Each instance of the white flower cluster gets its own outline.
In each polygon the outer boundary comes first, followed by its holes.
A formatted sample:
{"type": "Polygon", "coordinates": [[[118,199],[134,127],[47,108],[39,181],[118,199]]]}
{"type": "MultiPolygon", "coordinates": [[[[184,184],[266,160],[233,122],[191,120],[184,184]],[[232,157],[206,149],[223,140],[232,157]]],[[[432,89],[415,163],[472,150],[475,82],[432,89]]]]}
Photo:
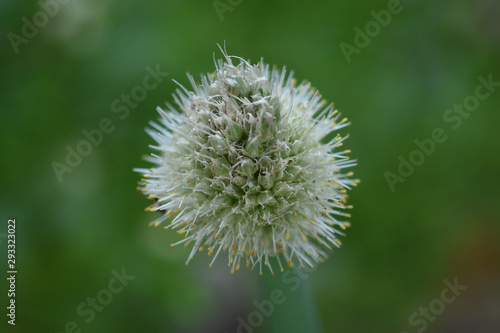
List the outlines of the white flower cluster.
{"type": "Polygon", "coordinates": [[[227,55],[224,51],[224,60],[216,61],[216,73],[203,76],[199,86],[189,74],[193,92],[181,87],[173,97],[181,112],[168,104],[168,111],[159,110],[162,118],[160,124],[151,123],[152,129],[146,129],[158,144],[153,148],[159,152],[145,158],[156,165],[152,169],[135,169],[145,175],[140,183],[142,191],[156,202],[146,209],[163,213],[152,224],[169,223],[165,228],[175,229],[185,237],[171,246],[184,243],[186,247],[192,246],[186,265],[198,250],[206,249],[213,258],[211,265],[222,251],[228,252],[228,263],[233,273],[242,263],[253,268],[257,265],[261,274],[263,263],[273,273],[271,259],[276,261],[283,272],[282,258],[290,268],[295,263],[312,266],[324,259],[333,246],[341,246],[338,237],[349,224],[343,219],[350,216],[346,211],[346,190],[359,181],[351,179],[352,173],[343,173],[342,169],[356,165],[347,155],[349,151],[339,149],[347,137],[334,136],[333,132],[348,125],[347,119],[342,119],[332,105],[326,106],[319,93],[307,81],[297,85],[292,73],[286,76],[286,70],[278,71],[263,63],[252,65],[240,58],[227,55]],[[238,58],[239,64],[232,64],[238,58]]]}

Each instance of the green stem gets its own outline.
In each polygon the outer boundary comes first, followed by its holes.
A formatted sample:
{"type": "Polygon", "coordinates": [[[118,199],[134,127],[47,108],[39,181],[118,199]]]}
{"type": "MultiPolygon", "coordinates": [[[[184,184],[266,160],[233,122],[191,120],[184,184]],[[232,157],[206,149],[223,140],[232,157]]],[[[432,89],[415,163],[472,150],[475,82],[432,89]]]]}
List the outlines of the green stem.
{"type": "Polygon", "coordinates": [[[303,270],[299,271],[296,267],[282,273],[278,273],[275,278],[268,274],[260,276],[264,299],[271,301],[274,306],[274,312],[266,319],[264,324],[265,332],[272,333],[279,333],[283,332],[290,333],[307,333],[321,333],[321,328],[315,304],[308,281],[310,274],[303,270]]]}

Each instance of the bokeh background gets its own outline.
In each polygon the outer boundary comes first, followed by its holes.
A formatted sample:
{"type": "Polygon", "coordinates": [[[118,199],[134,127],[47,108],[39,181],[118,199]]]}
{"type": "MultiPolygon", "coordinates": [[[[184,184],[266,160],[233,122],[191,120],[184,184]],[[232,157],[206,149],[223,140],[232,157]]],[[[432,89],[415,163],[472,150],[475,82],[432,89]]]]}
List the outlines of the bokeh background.
{"type": "MultiPolygon", "coordinates": [[[[7,307],[6,260],[7,219],[17,218],[17,326],[8,325],[2,312],[1,332],[64,332],[68,322],[74,321],[83,332],[237,332],[237,316],[245,317],[256,308],[252,301],[265,299],[257,274],[243,269],[232,276],[222,260],[210,270],[208,257],[200,254],[185,268],[186,249],[168,246],[178,238],[178,234],[147,225],[156,215],[143,210],[150,203],[135,189],[140,176],[131,169],[148,165],[140,158],[151,151],[146,147],[153,142],[144,131],[148,121],[158,118],[155,108],[171,101],[176,84],[171,79],[188,86],[186,71],[195,74],[214,71],[213,56],[221,57],[216,44],[226,42],[228,52],[256,62],[262,57],[267,62],[295,70],[296,78],[308,80],[353,123],[344,132],[351,135],[345,145],[360,164],[353,170],[362,183],[351,192],[352,224],[341,247],[307,279],[314,299],[307,307],[315,312],[323,332],[415,332],[422,326],[410,326],[409,316],[440,296],[446,279],[467,285],[467,289],[424,329],[428,332],[500,332],[500,225],[499,158],[500,90],[493,92],[455,131],[442,118],[446,110],[475,92],[479,75],[500,82],[500,2],[493,0],[400,1],[403,10],[348,62],[339,46],[343,42],[354,45],[355,27],[363,29],[373,18],[370,12],[386,9],[389,1],[296,1],[220,0],[231,8],[219,15],[212,1],[69,0],[15,52],[8,33],[22,34],[25,16],[30,22],[42,7],[38,2],[5,0],[0,3],[0,180],[1,309],[7,307]],[[383,176],[386,171],[397,173],[399,154],[406,158],[416,147],[414,140],[429,138],[434,128],[443,128],[448,137],[393,193],[383,176]],[[68,145],[74,148],[84,138],[82,131],[96,129],[103,118],[110,118],[115,127],[71,173],[65,173],[60,183],[52,167],[54,160],[64,164],[68,145]],[[111,109],[112,102],[142,83],[148,65],[170,75],[123,119],[111,109]],[[87,323],[76,311],[78,305],[107,287],[115,269],[136,277],[87,323]]],[[[290,322],[299,315],[288,305],[290,322]]],[[[265,325],[253,331],[265,332],[265,325]]]]}

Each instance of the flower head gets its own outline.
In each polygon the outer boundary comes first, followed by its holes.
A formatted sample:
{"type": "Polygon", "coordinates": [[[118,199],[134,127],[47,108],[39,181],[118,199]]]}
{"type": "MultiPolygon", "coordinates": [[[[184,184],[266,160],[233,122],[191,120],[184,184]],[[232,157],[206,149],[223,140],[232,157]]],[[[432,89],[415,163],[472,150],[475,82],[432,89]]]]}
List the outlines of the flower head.
{"type": "Polygon", "coordinates": [[[160,124],[151,123],[152,129],[146,129],[158,144],[153,148],[159,152],[145,158],[156,165],[150,169],[135,169],[145,175],[140,183],[142,191],[156,201],[147,209],[163,213],[152,224],[168,223],[165,227],[174,229],[184,237],[172,246],[183,243],[191,249],[186,265],[198,250],[207,249],[209,255],[213,255],[212,264],[221,252],[228,252],[228,261],[232,273],[245,263],[253,269],[257,265],[262,274],[262,263],[273,272],[271,260],[276,261],[283,272],[282,259],[291,267],[295,263],[312,266],[326,257],[333,246],[340,247],[338,236],[350,224],[343,219],[350,216],[346,211],[346,190],[357,184],[357,180],[350,179],[353,173],[344,173],[343,169],[356,165],[347,155],[350,151],[340,149],[345,139],[335,132],[349,124],[331,105],[326,105],[319,93],[307,81],[297,85],[292,72],[287,77],[285,67],[281,72],[261,62],[257,66],[223,52],[225,59],[216,61],[216,72],[201,77],[201,85],[196,84],[192,76],[188,75],[193,91],[182,87],[175,92],[174,99],[180,111],[168,104],[168,111],[158,110],[161,116],[160,124]]]}

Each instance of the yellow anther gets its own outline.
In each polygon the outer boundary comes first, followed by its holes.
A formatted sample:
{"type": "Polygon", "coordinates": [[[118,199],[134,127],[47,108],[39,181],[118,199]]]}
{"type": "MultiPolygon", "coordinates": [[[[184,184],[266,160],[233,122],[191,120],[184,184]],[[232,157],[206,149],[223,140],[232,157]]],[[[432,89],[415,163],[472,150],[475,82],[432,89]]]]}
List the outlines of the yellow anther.
{"type": "Polygon", "coordinates": [[[287,241],[288,239],[289,241],[290,235],[290,233],[288,232],[285,237],[287,241]]]}
{"type": "Polygon", "coordinates": [[[157,197],[153,194],[151,194],[146,198],[151,199],[156,199],[157,197]]]}
{"type": "Polygon", "coordinates": [[[146,178],[150,178],[150,174],[144,174],[143,177],[146,178]]]}

